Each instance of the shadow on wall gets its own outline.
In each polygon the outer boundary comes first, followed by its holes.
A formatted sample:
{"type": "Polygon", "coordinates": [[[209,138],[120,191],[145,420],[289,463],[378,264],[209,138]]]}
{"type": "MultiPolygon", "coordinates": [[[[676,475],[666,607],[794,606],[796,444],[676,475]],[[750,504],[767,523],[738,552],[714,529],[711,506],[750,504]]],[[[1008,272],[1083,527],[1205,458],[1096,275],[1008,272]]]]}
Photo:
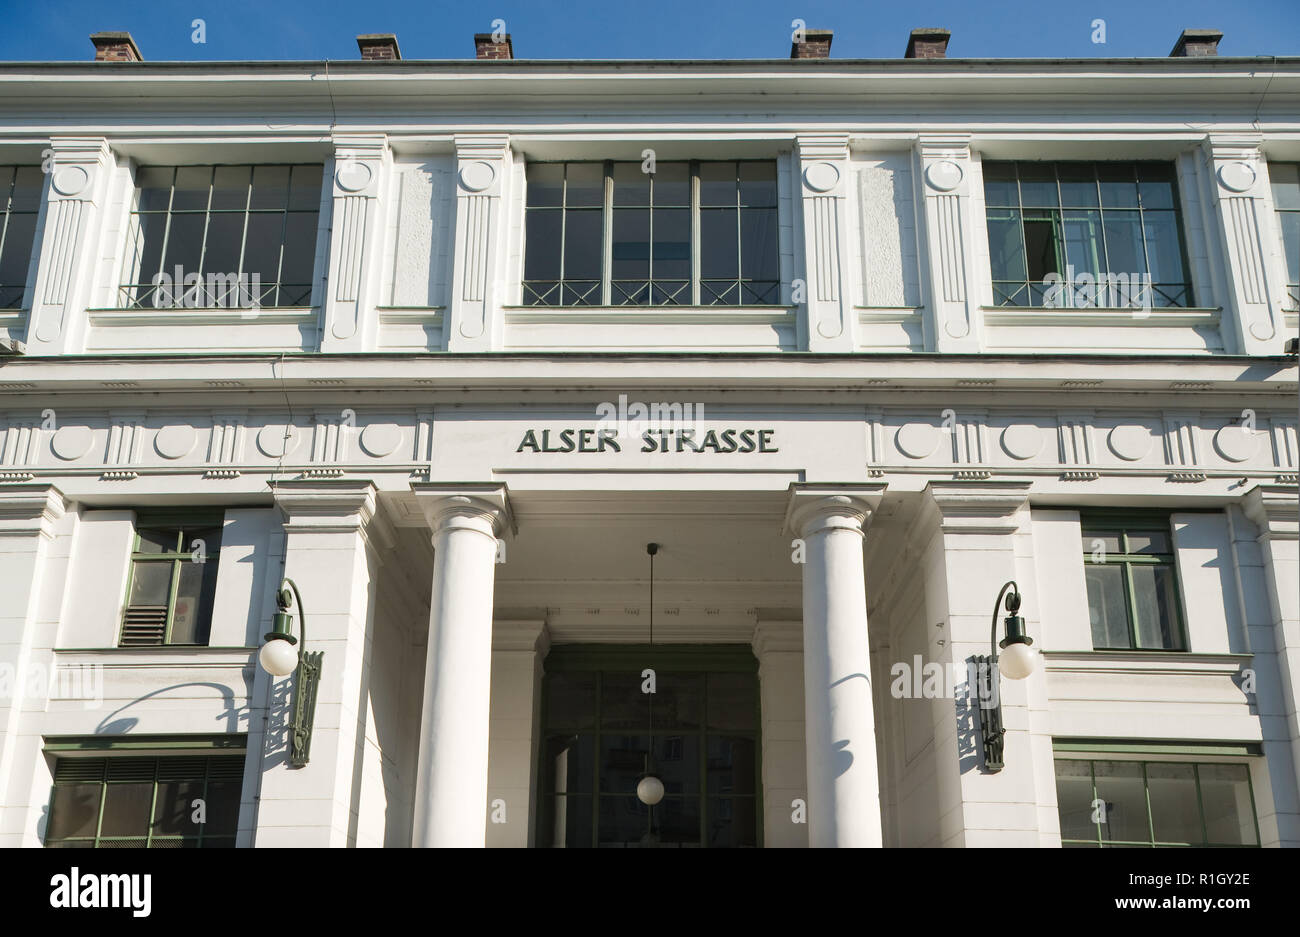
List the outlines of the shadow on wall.
{"type": "MultiPolygon", "coordinates": [[[[140,720],[133,716],[118,717],[129,708],[152,698],[186,687],[203,687],[215,689],[220,693],[225,703],[223,711],[214,718],[218,721],[225,721],[224,733],[233,735],[241,732],[240,724],[242,720],[246,732],[250,707],[236,705],[234,692],[228,685],[197,681],[163,687],[129,701],[103,717],[93,731],[94,735],[107,737],[127,735],[138,726],[140,720]]],[[[48,801],[43,807],[35,827],[37,837],[43,844],[49,819],[50,807],[48,801]]]]}
{"type": "Polygon", "coordinates": [[[981,735],[978,700],[972,687],[968,681],[964,683],[955,685],[956,740],[959,759],[959,775],[978,768],[983,773],[989,773],[984,769],[978,741],[981,735]]]}

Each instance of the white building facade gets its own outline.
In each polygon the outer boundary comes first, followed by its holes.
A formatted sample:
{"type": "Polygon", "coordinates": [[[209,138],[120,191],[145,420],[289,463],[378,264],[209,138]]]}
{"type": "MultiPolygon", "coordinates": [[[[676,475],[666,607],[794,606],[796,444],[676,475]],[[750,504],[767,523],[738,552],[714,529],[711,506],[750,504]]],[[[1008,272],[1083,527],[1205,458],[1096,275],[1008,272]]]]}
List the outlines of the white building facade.
{"type": "Polygon", "coordinates": [[[1300,271],[1300,59],[1217,57],[1212,36],[1186,32],[1174,57],[1124,60],[949,60],[929,30],[898,61],[829,59],[829,36],[812,32],[788,61],[555,62],[510,59],[509,44],[479,38],[479,61],[402,62],[391,37],[361,37],[362,62],[143,63],[129,36],[97,33],[100,62],[0,65],[0,845],[19,846],[895,846],[1300,845],[1300,571],[1297,550],[1297,317],[1300,271]],[[999,681],[1002,769],[981,740],[990,718],[971,679],[1002,584],[1014,579],[1038,661],[1028,679],[999,681]],[[322,652],[306,765],[289,763],[297,684],[257,665],[286,577],[306,652],[322,652]],[[664,799],[650,809],[635,794],[648,771],[663,779],[664,799]]]}

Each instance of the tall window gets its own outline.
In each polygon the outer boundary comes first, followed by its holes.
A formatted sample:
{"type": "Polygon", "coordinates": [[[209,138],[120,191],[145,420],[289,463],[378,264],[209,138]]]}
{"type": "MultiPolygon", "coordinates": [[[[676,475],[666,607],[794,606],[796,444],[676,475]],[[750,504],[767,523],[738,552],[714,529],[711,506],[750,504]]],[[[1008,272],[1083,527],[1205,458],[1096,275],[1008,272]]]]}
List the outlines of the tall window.
{"type": "Polygon", "coordinates": [[[120,304],[125,307],[218,306],[298,306],[310,304],[322,177],[321,165],[212,165],[171,167],[141,167],[137,174],[137,201],[132,220],[126,280],[120,288],[120,304]],[[195,275],[202,280],[201,288],[175,282],[178,270],[183,279],[195,275]]]}
{"type": "Polygon", "coordinates": [[[758,709],[756,663],[747,649],[738,654],[733,646],[693,646],[674,647],[553,648],[546,661],[543,717],[545,730],[541,753],[539,845],[549,847],[751,847],[759,845],[759,798],[758,709]],[[635,789],[649,766],[665,786],[665,798],[652,808],[639,801],[635,789]],[[656,693],[644,693],[646,667],[655,669],[656,693]]]}
{"type": "Polygon", "coordinates": [[[208,645],[219,558],[222,519],[220,513],[181,519],[141,515],[137,528],[120,639],[120,646],[177,645],[208,645]]]}
{"type": "Polygon", "coordinates": [[[1271,163],[1269,169],[1273,198],[1282,235],[1282,245],[1285,257],[1285,269],[1290,306],[1300,308],[1300,163],[1271,163]]]}
{"type": "Polygon", "coordinates": [[[1204,764],[1177,762],[1107,761],[1059,759],[1055,762],[1059,817],[1064,847],[1130,846],[1258,846],[1259,838],[1248,766],[1241,764],[1204,764]]]}
{"type": "Polygon", "coordinates": [[[149,757],[115,756],[105,758],[65,757],[57,758],[45,846],[52,848],[218,848],[235,846],[245,755],[222,755],[149,757]]]}
{"type": "Polygon", "coordinates": [[[555,306],[768,305],[780,302],[776,169],[774,161],[691,162],[658,162],[654,173],[644,173],[640,162],[531,163],[527,169],[526,250],[522,301],[527,305],[555,306]]]}
{"type": "Polygon", "coordinates": [[[1115,518],[1085,515],[1082,524],[1082,544],[1094,649],[1147,649],[1186,650],[1181,620],[1178,582],[1168,516],[1145,518],[1115,518]]]}
{"type": "Polygon", "coordinates": [[[0,166],[0,309],[22,308],[29,264],[32,254],[36,225],[43,187],[43,178],[38,166],[0,166]]]}
{"type": "Polygon", "coordinates": [[[984,162],[988,233],[995,305],[1006,306],[1121,306],[1187,307],[1192,301],[1173,164],[1158,162],[984,162]],[[1051,294],[1052,274],[1071,288],[1051,294]],[[1111,286],[1105,295],[1086,284],[1096,284],[1100,278],[1111,286]],[[1148,302],[1142,302],[1141,291],[1149,277],[1148,302]]]}

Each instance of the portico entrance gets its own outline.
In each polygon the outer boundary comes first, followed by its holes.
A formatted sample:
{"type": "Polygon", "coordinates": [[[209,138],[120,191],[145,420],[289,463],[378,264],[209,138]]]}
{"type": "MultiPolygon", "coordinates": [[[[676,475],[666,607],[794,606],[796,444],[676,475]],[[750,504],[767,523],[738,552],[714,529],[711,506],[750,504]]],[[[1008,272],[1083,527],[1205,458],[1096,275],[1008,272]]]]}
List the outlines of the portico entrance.
{"type": "Polygon", "coordinates": [[[748,645],[572,645],[553,646],[545,661],[538,791],[538,845],[553,847],[655,847],[692,848],[756,847],[761,841],[760,716],[756,660],[748,645]],[[636,797],[637,785],[648,769],[664,783],[665,795],[657,805],[647,806],[636,797]]]}

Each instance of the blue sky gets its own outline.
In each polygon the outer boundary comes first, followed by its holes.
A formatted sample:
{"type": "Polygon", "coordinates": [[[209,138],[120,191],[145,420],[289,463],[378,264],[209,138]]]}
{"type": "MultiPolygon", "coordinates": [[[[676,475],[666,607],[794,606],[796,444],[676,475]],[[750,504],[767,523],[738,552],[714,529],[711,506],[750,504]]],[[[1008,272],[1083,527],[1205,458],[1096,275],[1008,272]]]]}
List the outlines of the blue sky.
{"type": "Polygon", "coordinates": [[[395,2],[389,0],[49,0],[1,0],[0,60],[87,60],[94,57],[88,34],[102,30],[130,30],[147,60],[357,59],[357,33],[396,32],[404,58],[472,58],[472,33],[492,31],[492,19],[505,19],[518,58],[786,58],[792,19],[803,19],[809,27],[835,30],[832,58],[901,57],[911,27],[942,26],[954,32],[948,54],[962,57],[1091,56],[1165,56],[1183,27],[1215,27],[1225,32],[1221,55],[1300,55],[1300,0],[979,0],[521,0],[395,2]],[[191,23],[197,17],[206,22],[206,44],[193,43],[191,23]],[[1106,22],[1106,44],[1092,42],[1093,19],[1106,22]]]}

